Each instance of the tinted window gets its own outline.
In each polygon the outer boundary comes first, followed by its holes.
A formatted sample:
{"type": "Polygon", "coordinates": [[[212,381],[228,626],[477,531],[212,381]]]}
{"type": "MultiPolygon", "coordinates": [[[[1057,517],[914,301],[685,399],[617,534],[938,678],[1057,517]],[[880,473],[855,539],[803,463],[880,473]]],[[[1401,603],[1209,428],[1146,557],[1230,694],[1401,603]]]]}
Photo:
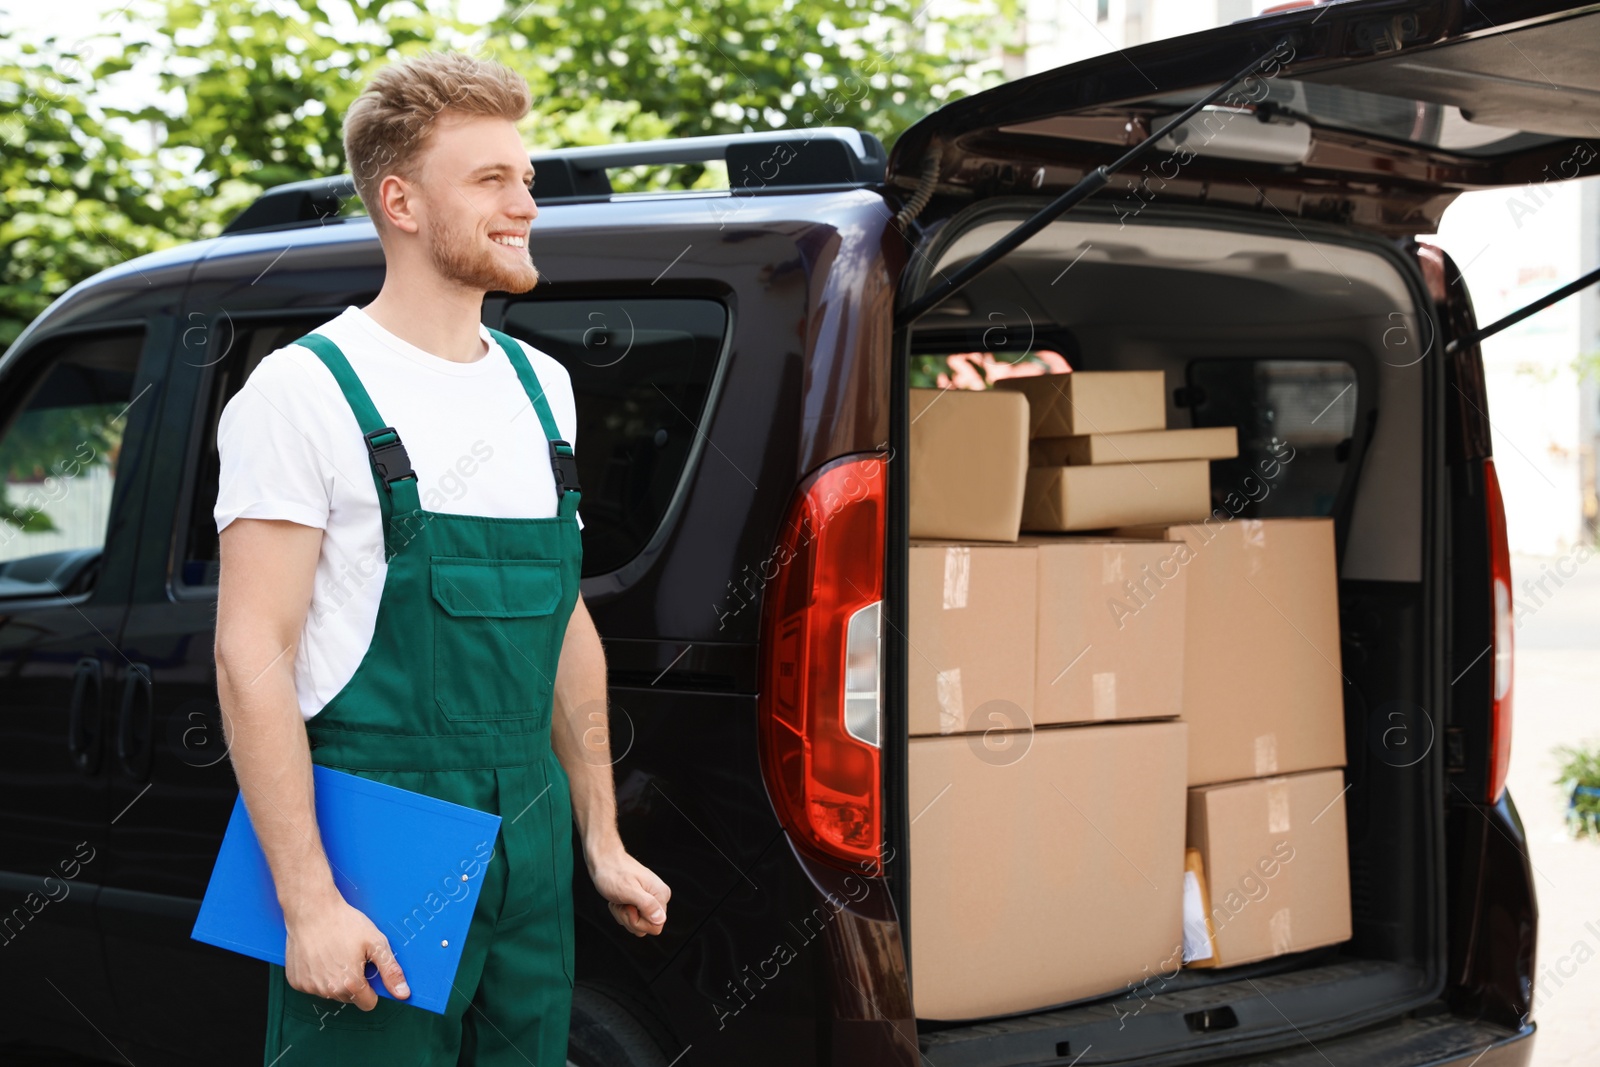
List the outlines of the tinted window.
{"type": "Polygon", "coordinates": [[[23,397],[0,436],[0,466],[5,479],[0,498],[0,596],[84,592],[93,581],[94,565],[104,546],[113,495],[143,336],[130,333],[73,340],[57,351],[28,381],[16,387],[23,397]]]}
{"type": "Polygon", "coordinates": [[[264,357],[327,322],[336,312],[267,322],[223,321],[210,334],[214,351],[206,351],[205,361],[213,367],[210,398],[190,499],[178,581],[187,586],[216,586],[219,573],[219,545],[214,513],[217,498],[220,460],[216,436],[222,409],[264,357]]]}
{"type": "Polygon", "coordinates": [[[637,555],[660,525],[698,439],[713,376],[727,331],[728,315],[722,304],[710,299],[662,298],[612,301],[543,299],[512,304],[502,329],[561,361],[571,376],[578,417],[576,450],[582,494],[580,510],[584,520],[584,574],[613,571],[637,555]]]}
{"type": "Polygon", "coordinates": [[[1341,361],[1232,359],[1194,361],[1188,367],[1188,398],[1195,427],[1237,426],[1239,457],[1211,463],[1213,504],[1238,517],[1327,516],[1332,513],[1347,470],[1357,411],[1357,379],[1354,367],[1341,361]]]}

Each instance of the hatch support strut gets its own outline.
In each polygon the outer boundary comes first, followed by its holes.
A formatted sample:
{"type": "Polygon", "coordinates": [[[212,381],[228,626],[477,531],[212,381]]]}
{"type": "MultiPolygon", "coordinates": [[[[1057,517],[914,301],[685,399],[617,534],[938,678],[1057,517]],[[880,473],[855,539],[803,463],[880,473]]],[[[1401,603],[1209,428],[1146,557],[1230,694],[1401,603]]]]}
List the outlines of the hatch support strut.
{"type": "Polygon", "coordinates": [[[1578,292],[1600,280],[1600,269],[1596,269],[1543,297],[1464,337],[1451,341],[1446,347],[1446,353],[1453,353],[1461,349],[1470,347],[1495,334],[1514,325],[1556,303],[1578,292]]]}
{"type": "Polygon", "coordinates": [[[1112,173],[1120,170],[1138,158],[1174,129],[1186,122],[1205,107],[1213,103],[1268,60],[1277,56],[1288,43],[1287,38],[1280,42],[1263,57],[1257,59],[1130,149],[1111,164],[1098,166],[1083,176],[1075,185],[1037,213],[1027,219],[935,288],[929,290],[896,314],[895,323],[897,329],[908,326],[934,306],[963,288],[988,267],[1014,250],[1052,221],[1107,184],[1112,173]]]}

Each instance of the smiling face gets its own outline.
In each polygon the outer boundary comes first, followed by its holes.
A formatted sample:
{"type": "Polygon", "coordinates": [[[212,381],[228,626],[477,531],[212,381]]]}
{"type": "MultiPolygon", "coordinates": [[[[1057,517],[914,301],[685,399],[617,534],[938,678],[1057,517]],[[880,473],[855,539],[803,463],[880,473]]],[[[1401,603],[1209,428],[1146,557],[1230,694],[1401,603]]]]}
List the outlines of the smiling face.
{"type": "Polygon", "coordinates": [[[430,264],[445,280],[473,290],[522,293],[532,289],[540,278],[527,250],[529,226],[538,214],[531,192],[534,171],[515,125],[505,118],[444,112],[431,129],[409,200],[430,264]]]}

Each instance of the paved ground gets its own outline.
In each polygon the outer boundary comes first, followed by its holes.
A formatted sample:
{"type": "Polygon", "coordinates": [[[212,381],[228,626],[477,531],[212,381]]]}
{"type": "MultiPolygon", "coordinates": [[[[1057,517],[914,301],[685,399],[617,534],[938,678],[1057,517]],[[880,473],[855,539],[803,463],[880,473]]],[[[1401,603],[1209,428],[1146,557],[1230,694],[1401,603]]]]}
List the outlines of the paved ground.
{"type": "Polygon", "coordinates": [[[1600,553],[1595,553],[1558,587],[1553,579],[1546,582],[1547,595],[1523,593],[1523,582],[1537,578],[1557,561],[1518,557],[1512,567],[1518,601],[1530,608],[1516,633],[1513,748],[1509,784],[1527,833],[1540,910],[1534,1018],[1539,1028],[1534,1060],[1536,1067],[1592,1067],[1600,1062],[1600,841],[1569,839],[1562,820],[1567,800],[1553,781],[1557,772],[1556,745],[1586,741],[1600,745],[1600,553]]]}

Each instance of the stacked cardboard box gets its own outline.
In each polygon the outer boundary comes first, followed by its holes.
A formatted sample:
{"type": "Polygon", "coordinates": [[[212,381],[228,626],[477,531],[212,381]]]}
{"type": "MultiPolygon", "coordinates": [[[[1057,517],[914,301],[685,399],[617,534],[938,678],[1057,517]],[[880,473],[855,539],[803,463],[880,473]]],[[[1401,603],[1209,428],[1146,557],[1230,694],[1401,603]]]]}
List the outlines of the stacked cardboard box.
{"type": "Polygon", "coordinates": [[[909,555],[908,614],[908,704],[911,736],[957,733],[994,726],[997,716],[1008,719],[1008,728],[1023,728],[1031,721],[1036,653],[1034,634],[1038,585],[1035,552],[1016,545],[912,540],[909,555]]]}
{"type": "Polygon", "coordinates": [[[1119,525],[1198,520],[1210,513],[1209,461],[1238,455],[1234,428],[1166,429],[1164,376],[1160,371],[1077,372],[1003,379],[990,390],[911,389],[910,478],[912,537],[1015,541],[1020,530],[1064,532],[1103,529],[1119,525]]]}
{"type": "Polygon", "coordinates": [[[1125,719],[1171,718],[1182,711],[1186,619],[1184,574],[1174,560],[1177,545],[1152,539],[1026,535],[1013,544],[926,540],[911,541],[908,609],[910,733],[914,736],[984,731],[1006,722],[1012,728],[1125,719]]]}
{"type": "Polygon", "coordinates": [[[909,685],[914,1007],[920,1018],[957,1019],[1037,1009],[1083,997],[1114,993],[1185,958],[1197,966],[1233,964],[1348,938],[1349,904],[1342,800],[1343,724],[1332,534],[1328,520],[1212,521],[1208,461],[1238,454],[1233,429],[1165,430],[1164,384],[1160,372],[1079,372],[1006,380],[993,390],[911,390],[909,685]]]}
{"type": "Polygon", "coordinates": [[[1047,531],[1091,530],[1132,523],[1190,521],[1204,518],[1210,510],[1209,460],[1237,456],[1236,432],[1232,427],[1167,430],[1164,377],[1161,371],[1077,372],[1005,379],[997,383],[996,391],[1019,393],[1028,399],[1030,440],[1021,529],[1047,531]]]}
{"type": "Polygon", "coordinates": [[[913,989],[919,1017],[954,1019],[1028,1010],[1121,990],[1181,961],[1185,801],[1186,727],[1179,721],[1185,614],[1181,573],[1136,611],[1126,607],[1137,582],[1168,565],[1176,546],[1156,540],[1030,536],[1012,542],[913,540],[908,595],[911,847],[917,859],[911,884],[913,989]]]}
{"type": "Polygon", "coordinates": [[[911,537],[1016,541],[1022,512],[1028,448],[1028,406],[1024,396],[994,390],[912,389],[910,395],[909,501],[911,537]]]}
{"type": "Polygon", "coordinates": [[[1317,518],[1248,519],[1122,530],[1124,534],[1161,537],[1179,548],[1172,563],[1187,576],[1182,717],[1188,724],[1189,846],[1194,850],[1186,955],[1196,967],[1236,964],[1346,940],[1351,932],[1344,805],[1344,721],[1333,522],[1317,518]]]}
{"type": "Polygon", "coordinates": [[[1169,570],[1185,574],[1186,620],[1183,675],[1183,718],[1192,725],[1187,783],[1194,786],[1345,765],[1342,670],[1332,521],[1320,518],[1210,520],[1202,523],[1120,529],[1119,535],[1161,538],[1175,546],[1169,570]]]}
{"type": "Polygon", "coordinates": [[[1185,726],[1176,720],[1112,725],[1066,726],[996,736],[975,734],[910,738],[911,873],[913,1007],[920,1018],[961,1019],[1024,1011],[1124,990],[1155,973],[1175,971],[1181,958],[1184,804],[1181,780],[1185,726]]]}
{"type": "Polygon", "coordinates": [[[1351,937],[1350,890],[1344,805],[1344,775],[1338,768],[1192,788],[1189,792],[1187,840],[1190,848],[1185,883],[1184,960],[1193,967],[1231,966],[1344,941],[1351,937]]]}

